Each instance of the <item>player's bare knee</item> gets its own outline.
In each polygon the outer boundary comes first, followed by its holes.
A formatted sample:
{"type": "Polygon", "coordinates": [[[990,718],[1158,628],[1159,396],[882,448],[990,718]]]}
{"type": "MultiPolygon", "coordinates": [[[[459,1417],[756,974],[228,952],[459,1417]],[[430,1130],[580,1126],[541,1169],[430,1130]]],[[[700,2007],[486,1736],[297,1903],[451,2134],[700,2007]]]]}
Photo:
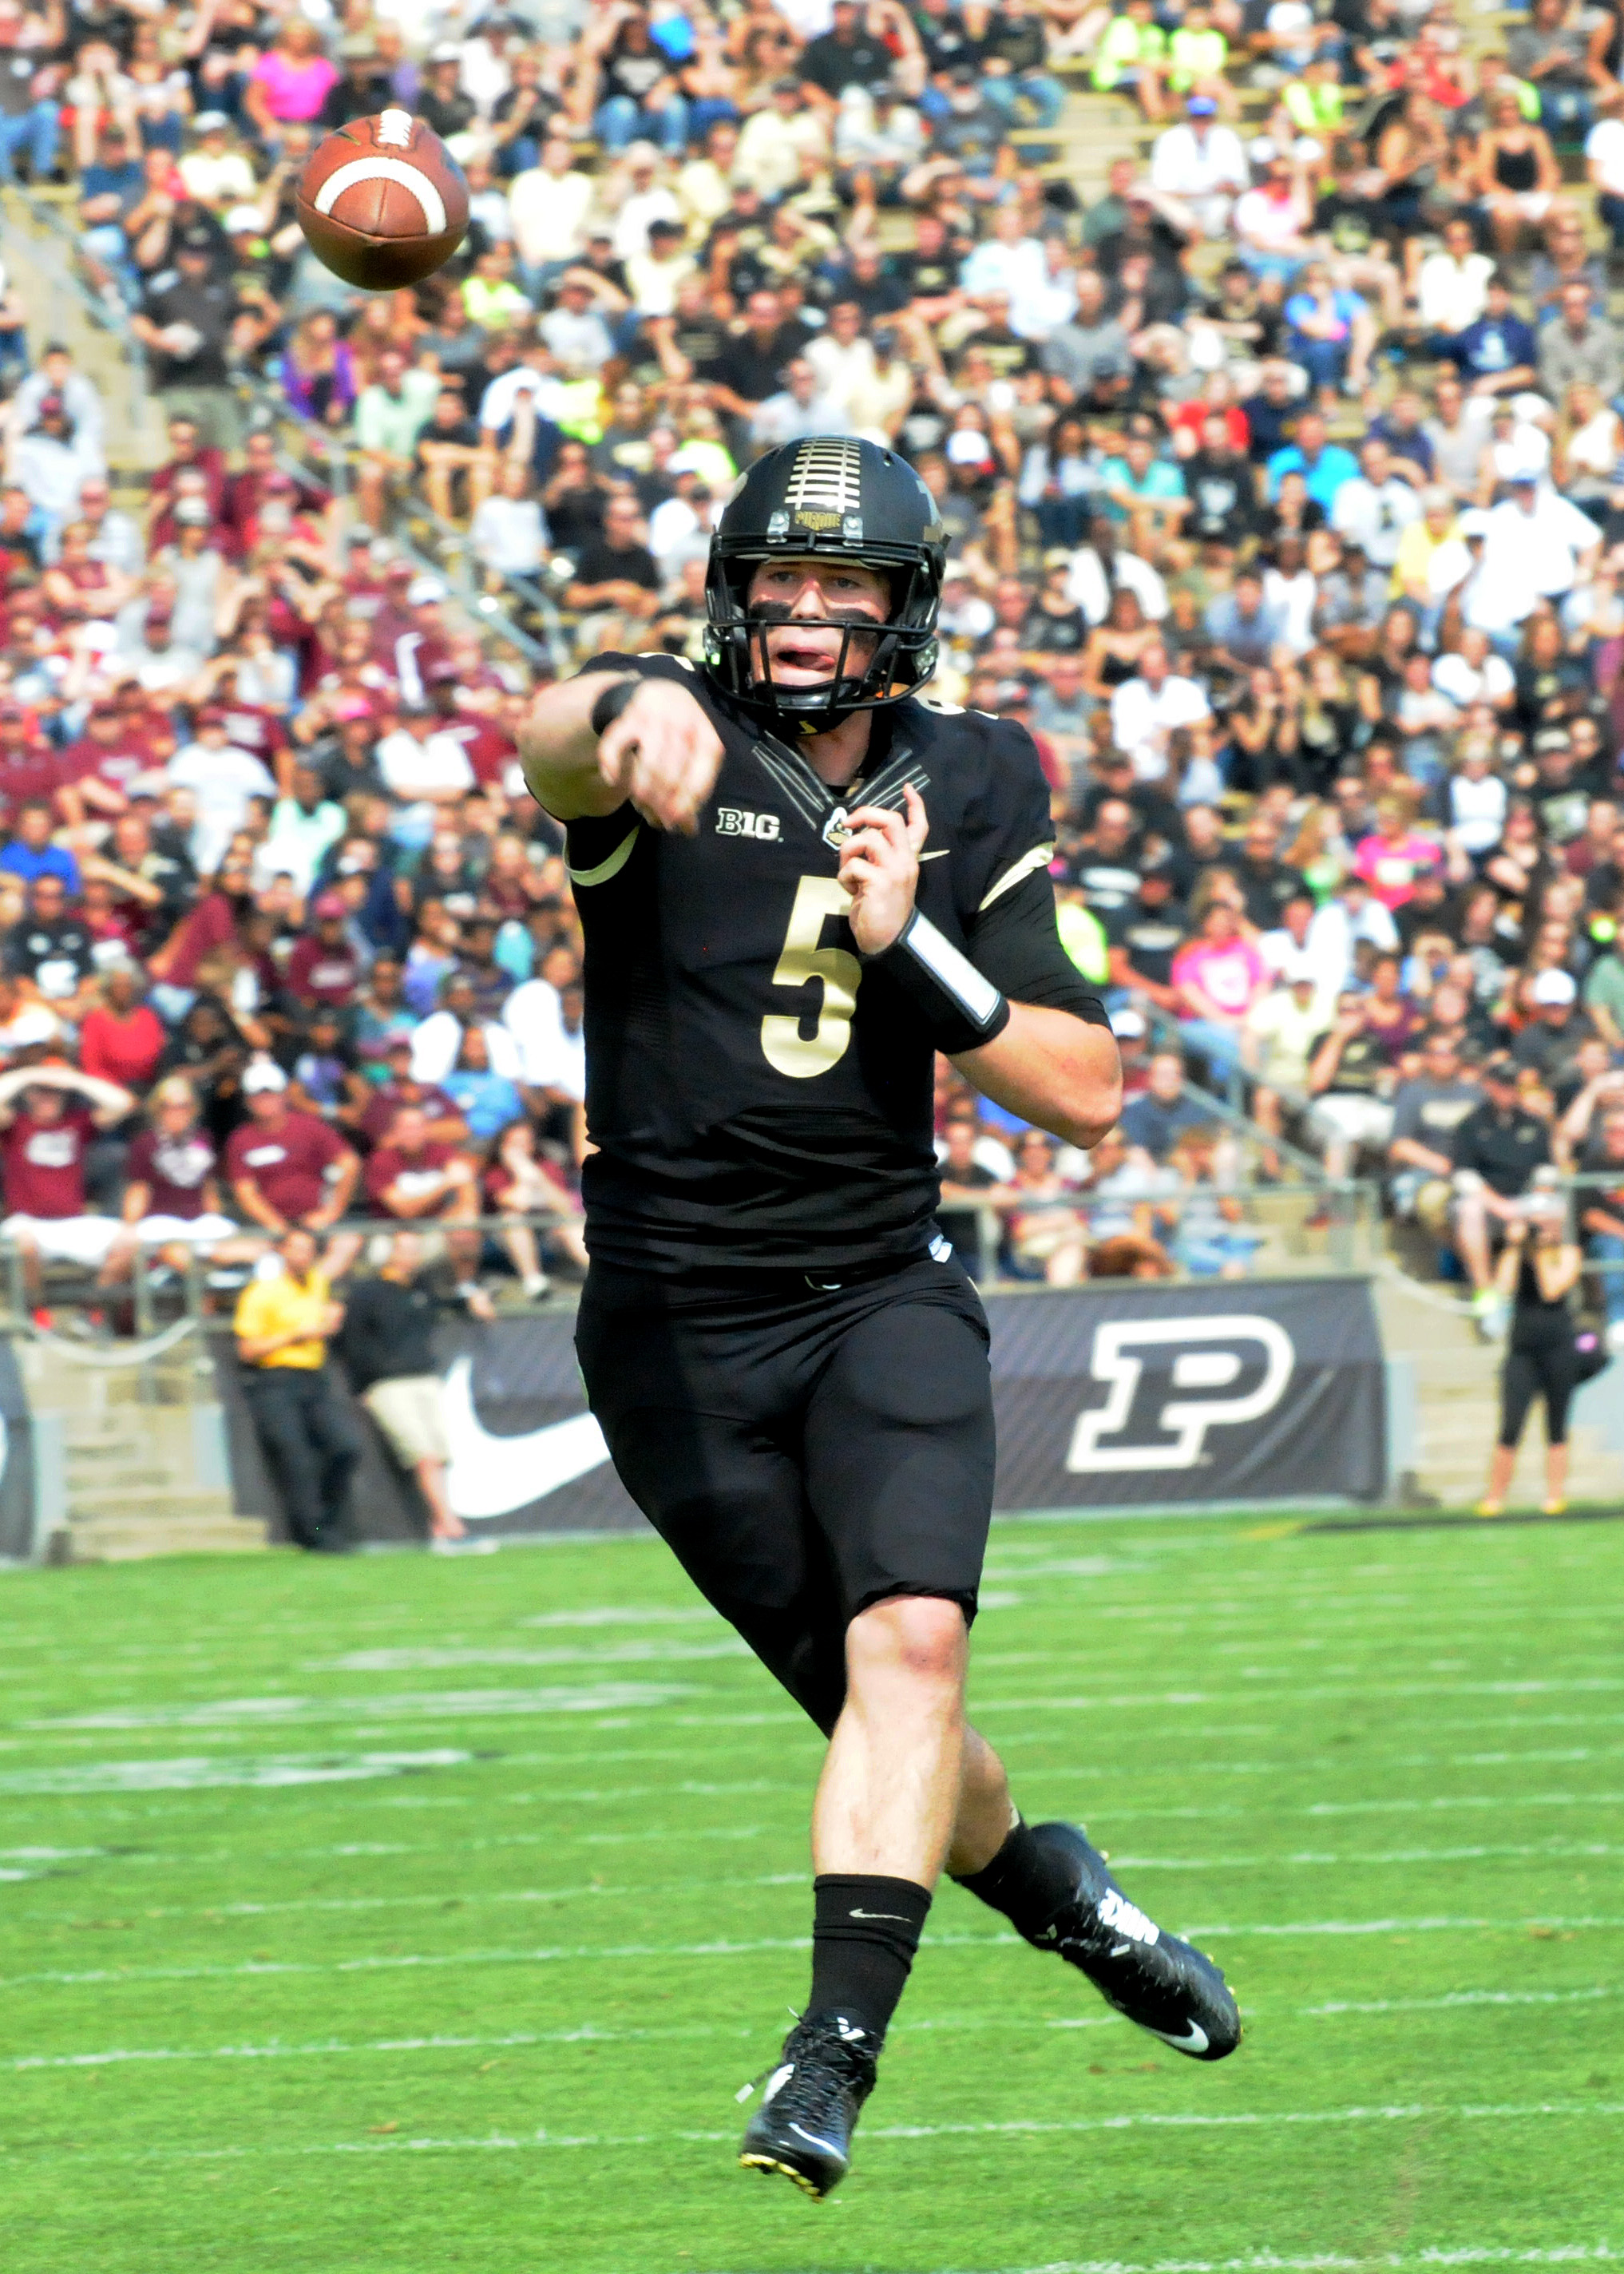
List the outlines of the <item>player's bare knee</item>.
{"type": "Polygon", "coordinates": [[[896,1673],[933,1687],[956,1686],[961,1682],[965,1665],[966,1629],[963,1611],[956,1602],[940,1597],[900,1596],[883,1599],[859,1615],[848,1630],[848,1652],[853,1683],[860,1683],[864,1671],[896,1673]]]}

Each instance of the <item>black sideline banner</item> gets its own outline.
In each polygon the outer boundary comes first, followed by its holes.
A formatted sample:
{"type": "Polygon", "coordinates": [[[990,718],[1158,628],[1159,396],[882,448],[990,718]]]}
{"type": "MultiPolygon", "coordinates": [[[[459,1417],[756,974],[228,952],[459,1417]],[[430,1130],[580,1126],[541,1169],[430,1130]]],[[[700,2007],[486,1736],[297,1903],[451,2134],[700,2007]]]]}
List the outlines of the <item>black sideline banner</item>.
{"type": "MultiPolygon", "coordinates": [[[[1368,1284],[1355,1278],[1162,1286],[1124,1283],[987,1297],[999,1439],[997,1505],[1001,1511],[1380,1498],[1387,1486],[1384,1378],[1379,1332],[1368,1284]]],[[[474,1534],[495,1539],[552,1532],[640,1528],[643,1520],[616,1480],[598,1427],[586,1409],[575,1358],[570,1313],[447,1327],[439,1350],[447,1388],[452,1502],[474,1534]]],[[[357,1508],[363,1535],[380,1541],[423,1537],[427,1521],[414,1485],[395,1468],[368,1417],[357,1408],[369,1449],[357,1481],[357,1508]]],[[[248,1417],[229,1334],[214,1337],[216,1369],[228,1423],[236,1507],[284,1526],[248,1417]]]]}

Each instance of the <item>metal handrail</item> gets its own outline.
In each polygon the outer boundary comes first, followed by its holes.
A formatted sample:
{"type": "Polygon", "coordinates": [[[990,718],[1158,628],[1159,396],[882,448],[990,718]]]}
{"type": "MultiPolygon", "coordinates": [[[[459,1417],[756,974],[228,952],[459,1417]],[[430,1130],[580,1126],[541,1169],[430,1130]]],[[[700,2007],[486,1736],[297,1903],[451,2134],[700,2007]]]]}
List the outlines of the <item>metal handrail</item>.
{"type": "MultiPolygon", "coordinates": [[[[464,610],[523,655],[532,666],[551,674],[564,649],[561,621],[549,597],[528,581],[493,570],[504,588],[536,614],[543,624],[548,644],[537,641],[513,620],[495,594],[481,590],[468,566],[469,538],[421,498],[413,498],[411,514],[429,523],[440,551],[426,555],[394,529],[390,539],[425,572],[448,577],[464,610]]],[[[239,373],[237,388],[260,424],[276,430],[291,429],[309,456],[304,463],[284,447],[279,455],[285,471],[310,473],[320,469],[340,497],[349,494],[352,468],[361,455],[357,445],[297,411],[261,379],[239,373]]]]}

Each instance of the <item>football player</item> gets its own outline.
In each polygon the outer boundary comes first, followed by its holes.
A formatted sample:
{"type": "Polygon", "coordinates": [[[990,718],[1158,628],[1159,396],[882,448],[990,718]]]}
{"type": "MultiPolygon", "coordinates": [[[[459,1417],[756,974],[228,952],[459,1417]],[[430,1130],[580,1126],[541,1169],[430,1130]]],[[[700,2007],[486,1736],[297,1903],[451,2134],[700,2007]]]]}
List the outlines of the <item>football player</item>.
{"type": "Polygon", "coordinates": [[[993,1498],[994,1438],[986,1322],[976,1292],[934,1224],[933,1065],[939,1050],[986,1096],[1075,1145],[1092,1146],[1117,1118],[1121,1073],[1107,1016],[1060,946],[1053,900],[1049,794],[1033,742],[1021,727],[918,699],[933,673],[946,541],[931,494],[902,457],[866,441],[815,437],[774,450],[754,465],[720,520],[709,563],[704,660],[605,653],[535,699],[520,745],[532,792],[561,823],[584,932],[590,1155],[583,1177],[591,1266],[576,1329],[582,1373],[621,1480],[696,1584],[831,1740],[813,1808],[814,1941],[811,1994],[747,2129],[741,2160],[824,2195],[847,2170],[851,2137],[943,1868],[1035,1943],[1078,1966],[1117,2008],[1184,2052],[1213,2060],[1238,2042],[1238,2014],[1216,1968],[1128,1902],[1079,1829],[1022,1821],[996,1753],[963,1718],[966,1655],[993,1498]]]}

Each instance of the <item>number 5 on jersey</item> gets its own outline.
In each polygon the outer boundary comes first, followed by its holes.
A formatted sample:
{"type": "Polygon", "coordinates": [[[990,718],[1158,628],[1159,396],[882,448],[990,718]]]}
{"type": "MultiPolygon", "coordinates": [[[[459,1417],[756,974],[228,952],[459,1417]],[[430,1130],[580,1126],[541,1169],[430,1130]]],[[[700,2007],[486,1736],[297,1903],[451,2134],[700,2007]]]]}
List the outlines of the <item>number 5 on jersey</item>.
{"type": "Polygon", "coordinates": [[[849,1043],[861,967],[857,958],[844,949],[819,945],[825,922],[848,914],[851,898],[835,877],[803,875],[799,883],[783,946],[771,982],[774,986],[802,990],[809,980],[820,981],[822,991],[816,1031],[809,1038],[801,1034],[801,1013],[766,1015],[761,1023],[763,1055],[778,1073],[799,1080],[825,1073],[839,1061],[849,1043]]]}

